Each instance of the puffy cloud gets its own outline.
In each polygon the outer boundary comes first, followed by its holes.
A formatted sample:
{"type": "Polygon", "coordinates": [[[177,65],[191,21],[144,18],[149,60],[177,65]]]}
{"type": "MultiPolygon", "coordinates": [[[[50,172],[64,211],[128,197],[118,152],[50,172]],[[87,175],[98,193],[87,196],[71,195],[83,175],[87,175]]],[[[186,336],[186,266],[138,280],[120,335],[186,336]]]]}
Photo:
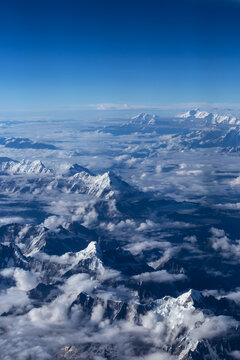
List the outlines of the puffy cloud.
{"type": "Polygon", "coordinates": [[[147,219],[145,222],[140,223],[139,228],[138,226],[137,231],[140,231],[149,230],[155,227],[157,225],[152,221],[147,219]]]}
{"type": "Polygon", "coordinates": [[[1,291],[0,296],[0,313],[9,312],[12,308],[16,308],[15,313],[21,311],[25,306],[30,305],[30,301],[26,292],[34,288],[38,283],[39,273],[34,273],[18,268],[6,268],[1,271],[1,275],[7,278],[11,278],[15,280],[16,286],[8,288],[8,289],[1,291]]]}
{"type": "Polygon", "coordinates": [[[162,167],[159,163],[156,167],[156,174],[160,174],[162,171],[162,167]]]}
{"type": "Polygon", "coordinates": [[[143,252],[141,251],[148,250],[157,249],[161,249],[165,250],[167,248],[171,248],[171,243],[165,241],[157,240],[152,240],[147,238],[136,236],[135,236],[132,242],[129,244],[125,246],[125,249],[129,251],[134,255],[138,255],[139,254],[143,252]]]}
{"type": "Polygon", "coordinates": [[[197,243],[197,237],[194,235],[190,235],[192,236],[188,236],[184,237],[184,240],[189,242],[193,244],[197,243]]]}
{"type": "MultiPolygon", "coordinates": [[[[162,351],[158,351],[148,355],[142,356],[141,357],[142,360],[177,360],[177,357],[175,356],[173,356],[167,353],[162,351]]],[[[140,358],[138,357],[134,357],[130,359],[132,360],[136,360],[140,358]]]]}
{"type": "Polygon", "coordinates": [[[202,170],[180,170],[175,172],[177,173],[175,174],[182,176],[187,176],[192,175],[196,176],[202,174],[202,170]]]}
{"type": "Polygon", "coordinates": [[[212,317],[206,317],[203,322],[199,327],[195,327],[192,331],[192,337],[198,340],[205,339],[203,338],[211,339],[218,336],[225,334],[229,329],[238,326],[238,322],[234,319],[230,317],[224,316],[214,316],[212,317]]]}
{"type": "Polygon", "coordinates": [[[45,219],[43,223],[43,226],[51,230],[55,230],[59,225],[63,225],[63,227],[65,223],[66,225],[66,218],[63,217],[63,216],[59,216],[53,215],[55,216],[51,216],[45,219]]]}
{"type": "Polygon", "coordinates": [[[220,252],[222,256],[228,258],[239,259],[240,257],[240,240],[234,240],[236,241],[231,240],[225,233],[224,230],[212,227],[211,230],[212,235],[210,239],[211,245],[214,250],[220,252]]]}
{"type": "Polygon", "coordinates": [[[97,109],[98,110],[126,110],[132,107],[125,103],[125,104],[108,103],[102,103],[100,104],[90,104],[89,106],[97,109]]]}
{"type": "Polygon", "coordinates": [[[147,272],[137,275],[133,276],[134,279],[140,281],[146,282],[150,282],[163,283],[168,282],[183,281],[187,279],[187,276],[184,274],[172,274],[168,272],[165,270],[161,270],[152,272],[147,272]]]}
{"type": "Polygon", "coordinates": [[[0,226],[9,224],[14,223],[23,223],[27,220],[19,216],[13,216],[11,217],[1,217],[0,220],[0,226]]]}
{"type": "Polygon", "coordinates": [[[239,186],[240,184],[240,176],[239,176],[234,179],[235,180],[230,181],[230,186],[235,187],[235,186],[239,186]]]}
{"type": "Polygon", "coordinates": [[[105,309],[104,308],[101,304],[98,304],[96,307],[95,306],[91,315],[91,321],[95,323],[99,323],[102,319],[105,309]]]}
{"type": "Polygon", "coordinates": [[[233,359],[239,360],[240,358],[240,351],[236,350],[231,352],[230,351],[230,355],[231,355],[233,359]]]}
{"type": "Polygon", "coordinates": [[[14,272],[14,277],[16,281],[16,285],[18,289],[26,291],[33,289],[37,284],[38,282],[38,278],[40,274],[22,270],[23,269],[17,268],[16,268],[14,272]]]}
{"type": "Polygon", "coordinates": [[[17,312],[22,310],[25,306],[30,304],[30,302],[26,292],[15,287],[12,287],[4,291],[1,291],[0,298],[0,314],[10,311],[12,307],[13,307],[17,308],[17,312]]]}
{"type": "Polygon", "coordinates": [[[215,207],[223,209],[235,210],[239,210],[240,208],[240,203],[238,202],[236,203],[227,203],[223,204],[219,203],[221,204],[216,204],[215,207]]]}

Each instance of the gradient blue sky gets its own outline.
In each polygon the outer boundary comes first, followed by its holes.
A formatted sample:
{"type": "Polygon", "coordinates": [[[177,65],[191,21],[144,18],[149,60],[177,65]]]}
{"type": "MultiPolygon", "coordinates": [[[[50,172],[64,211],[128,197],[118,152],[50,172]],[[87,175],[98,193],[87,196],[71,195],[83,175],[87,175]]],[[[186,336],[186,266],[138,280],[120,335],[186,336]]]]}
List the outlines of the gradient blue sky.
{"type": "Polygon", "coordinates": [[[0,106],[2,111],[24,109],[44,109],[86,107],[90,104],[122,104],[154,106],[192,102],[223,103],[239,103],[240,85],[240,2],[229,0],[223,1],[203,0],[73,0],[1,0],[0,6],[0,106]]]}

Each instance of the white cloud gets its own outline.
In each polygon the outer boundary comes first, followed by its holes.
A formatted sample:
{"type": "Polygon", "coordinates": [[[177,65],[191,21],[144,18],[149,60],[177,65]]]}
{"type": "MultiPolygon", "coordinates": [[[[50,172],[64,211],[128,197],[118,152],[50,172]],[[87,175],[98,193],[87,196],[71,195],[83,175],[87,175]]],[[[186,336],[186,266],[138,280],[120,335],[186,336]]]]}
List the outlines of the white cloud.
{"type": "Polygon", "coordinates": [[[169,282],[182,281],[187,279],[186,275],[182,274],[172,274],[168,272],[165,270],[161,270],[152,272],[147,272],[137,275],[133,276],[134,279],[140,281],[147,282],[151,282],[162,283],[169,282]]]}
{"type": "Polygon", "coordinates": [[[38,281],[39,273],[35,273],[27,271],[21,270],[23,269],[16,268],[14,272],[14,277],[16,281],[16,285],[18,289],[26,291],[33,289],[37,285],[38,281]]]}
{"type": "Polygon", "coordinates": [[[211,244],[212,248],[216,251],[219,251],[223,257],[231,259],[239,259],[240,257],[240,240],[232,240],[225,234],[224,230],[212,227],[211,230],[212,236],[210,239],[211,244]]]}
{"type": "Polygon", "coordinates": [[[16,307],[19,312],[22,308],[30,303],[28,296],[27,296],[25,291],[21,290],[16,287],[13,287],[1,292],[0,299],[0,314],[7,312],[13,307],[16,307]]]}
{"type": "Polygon", "coordinates": [[[145,250],[160,249],[165,250],[169,248],[170,250],[171,246],[171,243],[165,241],[157,240],[152,240],[147,238],[136,236],[135,236],[132,242],[124,247],[127,251],[129,251],[135,256],[141,253],[145,250]]]}
{"type": "Polygon", "coordinates": [[[236,350],[231,352],[230,351],[230,355],[231,355],[233,359],[240,360],[240,351],[236,350]]]}
{"type": "Polygon", "coordinates": [[[118,103],[101,103],[97,104],[89,104],[90,109],[91,108],[95,108],[97,110],[126,110],[131,108],[132,107],[125,103],[122,104],[118,103]]]}

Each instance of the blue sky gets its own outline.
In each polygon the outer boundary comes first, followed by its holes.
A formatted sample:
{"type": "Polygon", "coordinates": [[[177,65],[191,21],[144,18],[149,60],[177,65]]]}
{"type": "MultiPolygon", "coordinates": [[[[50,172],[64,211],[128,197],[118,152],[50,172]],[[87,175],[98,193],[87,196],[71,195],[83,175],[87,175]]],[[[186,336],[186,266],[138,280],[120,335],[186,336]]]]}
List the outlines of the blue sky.
{"type": "Polygon", "coordinates": [[[97,108],[137,106],[150,107],[184,103],[239,103],[240,81],[240,2],[229,0],[224,1],[206,0],[111,0],[12,0],[0,2],[0,107],[2,111],[25,109],[97,108]]]}

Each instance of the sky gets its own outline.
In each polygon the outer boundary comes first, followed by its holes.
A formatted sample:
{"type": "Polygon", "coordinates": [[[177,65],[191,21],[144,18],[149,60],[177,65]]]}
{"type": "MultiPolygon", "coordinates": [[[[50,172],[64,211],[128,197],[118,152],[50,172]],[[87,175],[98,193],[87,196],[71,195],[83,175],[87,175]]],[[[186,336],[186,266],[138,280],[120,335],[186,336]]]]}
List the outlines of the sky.
{"type": "Polygon", "coordinates": [[[201,103],[238,104],[240,89],[240,1],[228,0],[111,0],[0,0],[0,111],[38,111],[49,109],[67,110],[81,108],[88,109],[117,109],[171,106],[175,104],[201,103]]]}

